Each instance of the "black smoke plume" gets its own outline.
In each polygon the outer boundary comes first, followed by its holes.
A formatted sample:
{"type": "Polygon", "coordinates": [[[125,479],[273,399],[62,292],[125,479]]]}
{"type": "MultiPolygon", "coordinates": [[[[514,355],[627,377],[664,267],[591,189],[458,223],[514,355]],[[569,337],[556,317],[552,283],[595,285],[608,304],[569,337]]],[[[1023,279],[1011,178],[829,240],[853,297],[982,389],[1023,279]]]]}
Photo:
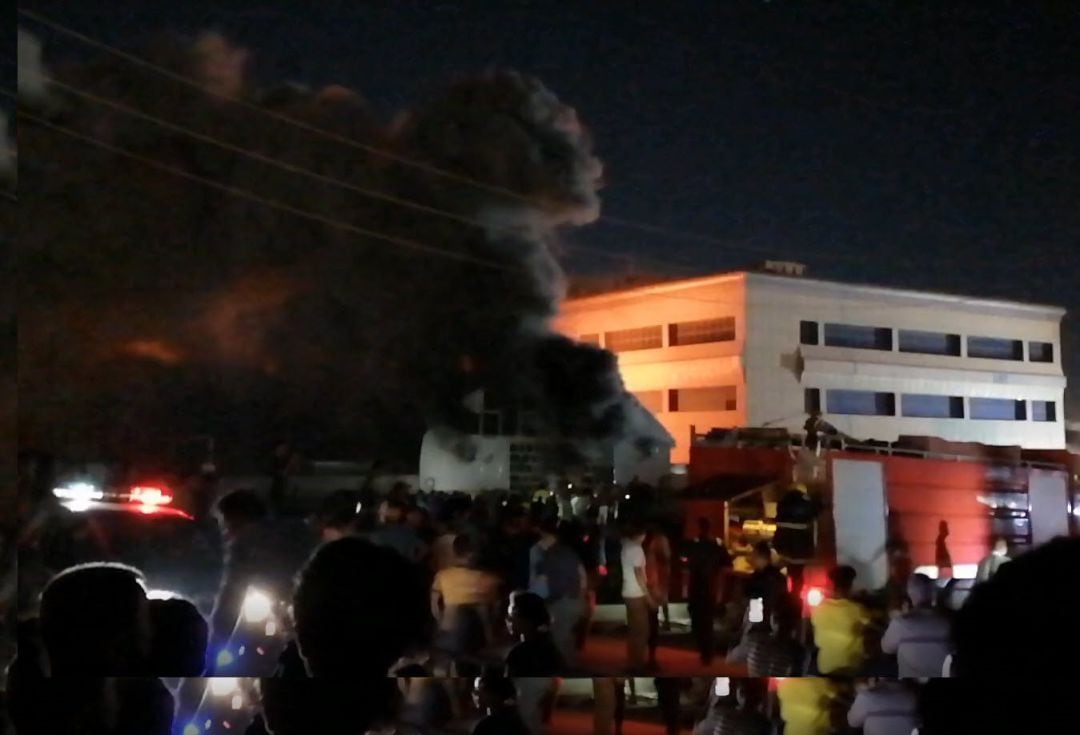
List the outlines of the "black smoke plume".
{"type": "Polygon", "coordinates": [[[285,438],[307,442],[318,452],[383,452],[409,438],[403,457],[415,457],[415,440],[426,425],[468,431],[475,422],[461,401],[477,388],[536,409],[545,431],[583,446],[627,431],[626,397],[612,354],[562,338],[549,329],[565,287],[557,258],[559,228],[587,223],[598,217],[601,167],[577,115],[535,79],[512,71],[492,71],[451,82],[442,93],[382,124],[359,94],[338,86],[315,91],[293,85],[261,90],[249,81],[247,53],[208,33],[194,42],[159,38],[139,53],[202,84],[198,90],[111,56],[77,66],[50,69],[52,105],[37,116],[174,168],[340,223],[393,237],[395,244],[256,203],[78,141],[26,117],[20,118],[21,176],[19,387],[23,442],[57,449],[122,455],[158,451],[163,441],[194,434],[216,435],[220,444],[251,451],[285,438]],[[454,218],[386,202],[262,163],[82,98],[69,85],[238,146],[344,181],[451,213],[454,218]],[[233,96],[348,139],[491,185],[483,188],[425,171],[234,104],[233,96]]]}

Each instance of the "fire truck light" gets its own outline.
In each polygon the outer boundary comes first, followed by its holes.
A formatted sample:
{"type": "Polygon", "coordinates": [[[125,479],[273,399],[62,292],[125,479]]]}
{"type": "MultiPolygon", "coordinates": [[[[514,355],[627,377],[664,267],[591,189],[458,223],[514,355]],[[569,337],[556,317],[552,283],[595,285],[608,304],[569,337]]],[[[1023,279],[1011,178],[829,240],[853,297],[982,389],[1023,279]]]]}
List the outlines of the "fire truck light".
{"type": "Polygon", "coordinates": [[[824,600],[824,594],[822,590],[818,588],[810,588],[807,593],[807,602],[810,607],[818,607],[824,600]]]}
{"type": "Polygon", "coordinates": [[[167,505],[173,501],[173,496],[161,487],[155,486],[136,486],[131,488],[129,495],[131,502],[139,504],[143,506],[150,506],[167,505]]]}

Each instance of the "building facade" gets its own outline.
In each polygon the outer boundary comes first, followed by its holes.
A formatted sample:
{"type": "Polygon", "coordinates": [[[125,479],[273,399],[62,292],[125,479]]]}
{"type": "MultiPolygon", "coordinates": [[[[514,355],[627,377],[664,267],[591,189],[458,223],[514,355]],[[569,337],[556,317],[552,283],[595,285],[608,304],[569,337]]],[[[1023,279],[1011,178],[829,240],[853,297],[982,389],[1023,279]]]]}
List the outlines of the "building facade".
{"type": "Polygon", "coordinates": [[[799,432],[810,411],[819,410],[837,429],[855,438],[893,441],[902,435],[926,435],[954,441],[1053,449],[1065,447],[1064,393],[1066,382],[1061,361],[1060,325],[1066,311],[1056,307],[834,282],[765,272],[737,272],[644,286],[565,301],[555,326],[565,335],[607,348],[617,355],[623,380],[644,406],[652,410],[676,440],[672,462],[688,462],[691,429],[778,426],[799,432]]]}

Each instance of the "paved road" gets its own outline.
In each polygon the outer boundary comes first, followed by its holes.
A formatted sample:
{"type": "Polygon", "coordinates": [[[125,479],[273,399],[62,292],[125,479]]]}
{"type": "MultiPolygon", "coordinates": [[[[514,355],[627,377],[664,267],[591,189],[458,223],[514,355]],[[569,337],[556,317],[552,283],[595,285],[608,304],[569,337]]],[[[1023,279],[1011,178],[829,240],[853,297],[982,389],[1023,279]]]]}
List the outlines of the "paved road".
{"type": "MultiPolygon", "coordinates": [[[[720,657],[713,660],[712,666],[706,667],[702,664],[696,651],[678,645],[664,644],[658,650],[658,658],[661,668],[659,675],[674,676],[727,676],[738,677],[747,675],[745,666],[728,664],[720,657]]],[[[585,651],[581,659],[581,668],[594,675],[616,675],[624,673],[626,662],[626,643],[625,634],[609,634],[603,635],[593,633],[587,642],[585,651]]]]}
{"type": "MultiPolygon", "coordinates": [[[[556,710],[553,716],[549,732],[555,735],[593,735],[594,730],[593,717],[591,712],[556,710]]],[[[665,735],[664,727],[658,723],[629,720],[624,721],[623,735],[665,735]]]]}

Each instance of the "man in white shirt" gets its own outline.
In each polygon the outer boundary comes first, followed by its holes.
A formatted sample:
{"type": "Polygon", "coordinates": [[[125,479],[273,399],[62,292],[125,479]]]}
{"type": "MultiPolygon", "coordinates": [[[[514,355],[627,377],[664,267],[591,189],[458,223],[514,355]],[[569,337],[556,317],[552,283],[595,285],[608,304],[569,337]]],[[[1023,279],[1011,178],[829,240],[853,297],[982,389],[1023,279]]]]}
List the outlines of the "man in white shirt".
{"type": "Polygon", "coordinates": [[[917,724],[917,695],[909,683],[896,680],[881,680],[871,679],[865,684],[856,685],[858,692],[847,716],[849,726],[862,729],[863,735],[910,735],[917,724]]]}
{"type": "Polygon", "coordinates": [[[644,530],[627,527],[623,541],[621,553],[622,579],[622,595],[626,606],[628,631],[627,643],[628,667],[631,672],[642,672],[646,664],[649,629],[649,618],[656,606],[650,596],[646,579],[646,557],[642,546],[645,536],[644,530]]]}
{"type": "Polygon", "coordinates": [[[980,583],[989,581],[1005,563],[1010,561],[1008,554],[1008,544],[1006,539],[997,536],[994,540],[991,554],[987,557],[981,560],[977,568],[976,581],[980,583]]]}
{"type": "Polygon", "coordinates": [[[912,610],[892,620],[882,638],[881,645],[883,652],[897,655],[899,677],[925,679],[940,677],[945,660],[950,651],[950,624],[947,618],[932,607],[935,594],[935,584],[927,575],[915,574],[910,578],[907,586],[908,596],[912,604],[912,610]]]}

